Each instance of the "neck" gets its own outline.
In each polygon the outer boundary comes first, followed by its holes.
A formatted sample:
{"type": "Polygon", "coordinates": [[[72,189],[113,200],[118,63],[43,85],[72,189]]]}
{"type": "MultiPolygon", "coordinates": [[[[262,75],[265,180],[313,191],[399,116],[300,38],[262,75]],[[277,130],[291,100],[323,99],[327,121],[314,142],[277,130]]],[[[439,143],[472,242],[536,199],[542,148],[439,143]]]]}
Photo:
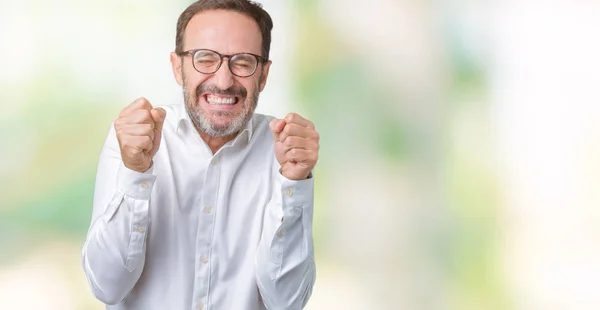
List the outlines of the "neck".
{"type": "Polygon", "coordinates": [[[198,131],[200,135],[200,136],[204,142],[208,145],[214,155],[223,145],[224,145],[228,142],[234,139],[237,135],[237,133],[232,134],[232,135],[220,137],[216,137],[210,136],[203,132],[199,130],[198,131]]]}

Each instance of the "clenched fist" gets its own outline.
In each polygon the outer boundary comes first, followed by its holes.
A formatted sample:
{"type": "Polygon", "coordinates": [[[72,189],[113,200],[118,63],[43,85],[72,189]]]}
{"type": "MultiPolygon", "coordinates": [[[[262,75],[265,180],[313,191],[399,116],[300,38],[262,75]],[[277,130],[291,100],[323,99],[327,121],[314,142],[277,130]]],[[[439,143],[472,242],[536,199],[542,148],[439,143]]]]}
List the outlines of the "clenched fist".
{"type": "Polygon", "coordinates": [[[161,108],[153,108],[147,99],[142,97],[136,100],[121,111],[119,117],[114,124],[123,162],[126,167],[134,171],[143,172],[147,171],[152,165],[152,159],[158,150],[160,145],[163,125],[166,115],[166,111],[161,108]]]}
{"type": "Polygon", "coordinates": [[[278,161],[281,166],[281,174],[285,177],[291,180],[302,180],[307,179],[318,160],[319,142],[319,136],[315,129],[314,124],[295,113],[290,113],[283,119],[275,119],[270,122],[270,127],[275,139],[275,154],[278,161]]]}

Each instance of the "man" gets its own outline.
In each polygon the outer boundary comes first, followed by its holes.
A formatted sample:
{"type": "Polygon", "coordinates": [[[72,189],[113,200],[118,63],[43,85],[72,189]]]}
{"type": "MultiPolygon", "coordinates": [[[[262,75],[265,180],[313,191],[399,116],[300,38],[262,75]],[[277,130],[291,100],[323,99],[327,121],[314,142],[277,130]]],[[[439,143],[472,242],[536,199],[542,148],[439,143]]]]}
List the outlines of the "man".
{"type": "Polygon", "coordinates": [[[313,185],[312,170],[318,158],[319,138],[311,122],[294,113],[278,119],[254,113],[260,92],[264,89],[270,68],[269,52],[272,24],[270,16],[258,4],[243,0],[200,0],[189,6],[181,15],[177,23],[176,48],[171,57],[173,73],[184,92],[185,104],[154,107],[145,98],[139,98],[122,110],[110,131],[101,153],[95,188],[92,221],[82,253],[84,271],[94,295],[111,309],[175,310],[184,309],[218,310],[301,309],[309,300],[315,278],[315,268],[312,237],[313,185]]]}

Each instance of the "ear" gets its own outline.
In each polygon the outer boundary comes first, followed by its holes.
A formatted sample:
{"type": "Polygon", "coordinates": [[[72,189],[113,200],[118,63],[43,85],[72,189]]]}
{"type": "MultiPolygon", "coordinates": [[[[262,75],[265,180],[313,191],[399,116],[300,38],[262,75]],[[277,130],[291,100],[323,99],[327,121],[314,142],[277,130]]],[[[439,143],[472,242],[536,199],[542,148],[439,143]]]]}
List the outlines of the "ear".
{"type": "Polygon", "coordinates": [[[175,52],[171,52],[170,55],[170,59],[172,67],[173,73],[177,83],[181,86],[183,86],[182,67],[182,58],[179,57],[175,52]]]}
{"type": "Polygon", "coordinates": [[[271,63],[273,62],[269,60],[263,67],[263,71],[260,78],[259,85],[259,90],[261,93],[264,89],[265,88],[268,75],[271,63]]]}

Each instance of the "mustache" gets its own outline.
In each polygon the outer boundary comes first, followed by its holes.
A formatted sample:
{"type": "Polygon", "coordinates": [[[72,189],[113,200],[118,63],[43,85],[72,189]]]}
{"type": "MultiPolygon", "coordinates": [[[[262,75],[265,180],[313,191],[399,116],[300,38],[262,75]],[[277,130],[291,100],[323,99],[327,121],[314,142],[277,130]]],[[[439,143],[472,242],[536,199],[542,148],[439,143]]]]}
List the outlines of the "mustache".
{"type": "Polygon", "coordinates": [[[224,90],[214,85],[206,85],[200,84],[196,89],[196,97],[199,97],[203,93],[207,92],[216,94],[221,95],[238,96],[244,98],[247,96],[247,90],[243,87],[236,86],[232,86],[229,88],[224,90]]]}

